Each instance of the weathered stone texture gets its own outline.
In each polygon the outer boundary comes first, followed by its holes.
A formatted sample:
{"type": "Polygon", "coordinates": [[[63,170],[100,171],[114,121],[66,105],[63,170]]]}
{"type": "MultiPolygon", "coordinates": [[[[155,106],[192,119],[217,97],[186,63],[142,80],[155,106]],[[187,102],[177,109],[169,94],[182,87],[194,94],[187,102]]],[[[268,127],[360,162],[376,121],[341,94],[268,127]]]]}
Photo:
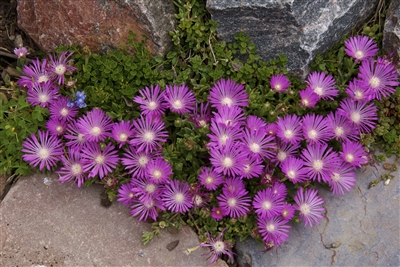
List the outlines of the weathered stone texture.
{"type": "Polygon", "coordinates": [[[288,68],[293,72],[304,76],[308,71],[307,67],[318,52],[326,51],[344,35],[350,32],[353,27],[363,21],[374,11],[378,0],[337,0],[333,1],[327,0],[310,1],[298,0],[270,0],[248,1],[220,0],[208,0],[207,9],[211,13],[212,19],[218,22],[217,32],[218,38],[231,42],[235,34],[242,31],[251,37],[251,41],[255,44],[263,60],[269,60],[275,58],[282,53],[288,57],[288,68]]]}
{"type": "Polygon", "coordinates": [[[383,44],[383,51],[386,56],[392,54],[394,61],[398,70],[400,76],[400,1],[392,0],[387,12],[386,17],[384,29],[383,44]]]}
{"type": "Polygon", "coordinates": [[[84,0],[80,1],[72,0],[18,0],[18,25],[45,51],[51,51],[58,45],[68,45],[76,43],[88,47],[93,51],[105,51],[116,48],[121,45],[126,44],[129,29],[134,32],[140,41],[143,35],[147,35],[146,44],[149,49],[156,54],[163,55],[171,47],[172,43],[169,33],[175,26],[175,20],[173,16],[175,12],[173,2],[166,0],[153,0],[149,1],[143,0],[84,0]]]}

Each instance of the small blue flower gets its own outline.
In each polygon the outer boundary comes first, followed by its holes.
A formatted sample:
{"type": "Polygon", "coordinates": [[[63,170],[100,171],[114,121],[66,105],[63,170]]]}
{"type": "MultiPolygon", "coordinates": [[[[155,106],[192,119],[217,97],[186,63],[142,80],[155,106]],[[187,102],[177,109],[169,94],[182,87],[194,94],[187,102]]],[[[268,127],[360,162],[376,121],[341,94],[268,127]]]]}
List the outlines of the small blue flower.
{"type": "Polygon", "coordinates": [[[77,99],[83,98],[82,99],[83,101],[86,97],[85,93],[83,92],[85,91],[77,91],[76,94],[77,99]]]}
{"type": "Polygon", "coordinates": [[[67,102],[67,107],[71,108],[74,107],[75,104],[73,100],[69,100],[68,104],[67,102]]]}

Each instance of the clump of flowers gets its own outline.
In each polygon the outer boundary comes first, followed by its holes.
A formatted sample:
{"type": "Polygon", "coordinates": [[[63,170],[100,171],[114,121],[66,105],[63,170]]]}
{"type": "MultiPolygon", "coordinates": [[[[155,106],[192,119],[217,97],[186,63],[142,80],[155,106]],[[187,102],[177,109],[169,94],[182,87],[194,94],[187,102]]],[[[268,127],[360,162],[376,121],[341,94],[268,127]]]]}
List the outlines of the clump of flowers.
{"type": "Polygon", "coordinates": [[[94,180],[104,183],[117,200],[130,209],[130,213],[140,221],[158,220],[161,213],[189,220],[194,216],[213,225],[218,225],[219,234],[205,230],[199,233],[206,239],[199,245],[210,248],[208,255],[213,263],[222,255],[233,257],[231,240],[223,240],[226,234],[237,234],[243,231],[263,241],[268,251],[288,240],[293,223],[299,221],[310,227],[319,224],[325,213],[324,201],[318,194],[317,183],[328,185],[333,195],[342,195],[355,185],[356,168],[368,163],[368,153],[360,142],[360,135],[371,132],[377,121],[377,108],[372,100],[381,100],[394,92],[399,83],[393,64],[376,56],[376,47],[367,37],[356,37],[346,42],[346,53],[359,64],[359,74],[350,81],[345,92],[339,92],[332,74],[324,72],[312,72],[305,81],[303,91],[292,90],[289,78],[282,74],[272,76],[269,84],[274,95],[295,97],[301,112],[272,117],[257,116],[249,113],[249,94],[245,86],[229,78],[221,78],[209,87],[208,102],[199,102],[196,93],[189,85],[152,85],[142,88],[132,99],[138,106],[141,115],[130,120],[113,121],[106,111],[95,107],[86,107],[84,91],[74,91],[71,98],[62,95],[58,86],[65,84],[64,76],[75,71],[68,60],[71,54],[63,53],[57,58],[52,55],[50,68],[45,60],[36,60],[24,68],[25,74],[18,83],[26,88],[30,104],[50,108],[50,118],[47,130],[39,131],[39,140],[34,134],[24,142],[24,160],[41,169],[57,169],[61,182],[77,182],[78,188],[94,180]],[[314,107],[326,100],[338,100],[339,104],[337,110],[319,111],[314,107]],[[178,156],[198,167],[195,173],[180,173],[182,169],[178,156]],[[235,228],[236,222],[253,225],[253,229],[235,228]],[[174,148],[179,146],[185,151],[179,154],[174,148]],[[191,155],[195,150],[197,158],[191,155]],[[110,179],[118,182],[107,183],[110,179]]]}

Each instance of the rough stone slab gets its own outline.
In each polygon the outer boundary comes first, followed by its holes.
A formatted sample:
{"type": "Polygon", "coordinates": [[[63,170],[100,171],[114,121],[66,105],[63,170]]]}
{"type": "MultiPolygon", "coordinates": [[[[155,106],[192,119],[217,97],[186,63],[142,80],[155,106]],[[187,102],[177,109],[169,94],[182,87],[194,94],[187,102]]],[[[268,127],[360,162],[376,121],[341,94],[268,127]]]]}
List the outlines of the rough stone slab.
{"type": "MultiPolygon", "coordinates": [[[[368,189],[369,182],[380,178],[386,171],[380,166],[376,169],[372,167],[360,169],[357,174],[357,184],[352,190],[343,196],[334,196],[327,190],[320,190],[320,195],[325,201],[324,205],[327,210],[326,219],[322,220],[320,225],[312,228],[305,228],[303,223],[292,225],[287,243],[284,243],[281,247],[266,253],[260,252],[265,248],[253,239],[247,239],[243,242],[238,242],[236,249],[239,266],[251,266],[255,267],[276,266],[400,266],[400,163],[397,159],[398,170],[392,174],[395,178],[386,186],[381,182],[374,187],[368,189]],[[332,246],[341,244],[336,248],[328,248],[332,246]]],[[[394,162],[395,158],[391,158],[388,162],[394,162]]]]}
{"type": "Polygon", "coordinates": [[[174,29],[176,22],[174,16],[176,12],[172,1],[166,0],[149,1],[144,0],[53,0],[18,0],[18,25],[46,52],[53,51],[57,45],[69,45],[77,43],[83,46],[87,46],[92,52],[105,52],[126,44],[129,29],[138,36],[138,40],[142,40],[142,34],[146,35],[146,45],[154,54],[163,55],[172,47],[172,40],[168,33],[174,29]]]}
{"type": "MultiPolygon", "coordinates": [[[[98,185],[80,189],[75,186],[57,183],[57,176],[50,176],[51,184],[47,186],[44,183],[45,174],[37,174],[21,179],[13,186],[0,205],[0,265],[5,267],[12,266],[34,266],[41,265],[48,266],[141,266],[210,266],[205,256],[200,256],[206,252],[202,247],[187,255],[183,252],[187,249],[195,247],[199,244],[197,236],[189,227],[183,227],[179,233],[174,235],[164,230],[160,237],[156,237],[146,245],[142,245],[141,238],[142,232],[150,230],[150,225],[145,223],[139,223],[136,219],[131,217],[127,208],[118,203],[114,203],[108,208],[101,206],[99,197],[102,187],[98,185]],[[166,245],[175,240],[180,241],[177,247],[171,252],[167,250],[166,245]]],[[[225,262],[219,261],[214,266],[227,266],[225,262]]]]}
{"type": "Polygon", "coordinates": [[[218,22],[217,33],[218,38],[230,42],[234,40],[234,35],[242,31],[248,35],[256,46],[258,54],[266,61],[277,58],[279,54],[285,54],[288,59],[288,69],[295,74],[305,76],[308,71],[308,65],[313,59],[317,53],[326,51],[341,39],[343,35],[350,33],[351,29],[362,22],[375,11],[377,0],[337,0],[333,1],[275,0],[240,1],[230,0],[207,0],[207,8],[213,20],[218,22]]]}
{"type": "Polygon", "coordinates": [[[384,27],[382,48],[385,55],[389,55],[392,54],[395,63],[400,76],[400,1],[392,0],[389,6],[388,10],[386,14],[386,18],[384,27]]]}

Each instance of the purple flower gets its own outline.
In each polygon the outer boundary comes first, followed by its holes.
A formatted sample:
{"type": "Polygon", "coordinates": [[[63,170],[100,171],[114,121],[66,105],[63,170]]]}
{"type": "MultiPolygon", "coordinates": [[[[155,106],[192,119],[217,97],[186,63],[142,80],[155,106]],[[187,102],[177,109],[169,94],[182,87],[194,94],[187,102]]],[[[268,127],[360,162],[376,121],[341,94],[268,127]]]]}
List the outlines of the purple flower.
{"type": "Polygon", "coordinates": [[[307,114],[303,116],[302,120],[302,124],[303,134],[306,140],[310,142],[311,143],[323,143],[329,141],[331,135],[329,131],[327,120],[325,120],[323,116],[319,115],[311,114],[307,114]]]}
{"type": "Polygon", "coordinates": [[[300,146],[300,143],[293,144],[289,143],[286,143],[282,141],[278,141],[277,144],[277,150],[276,157],[270,160],[273,162],[277,162],[278,165],[281,165],[284,160],[288,158],[286,157],[293,156],[297,156],[298,154],[298,150],[300,146]]]}
{"type": "Polygon", "coordinates": [[[322,198],[317,195],[318,191],[315,189],[308,189],[304,191],[301,186],[297,191],[295,197],[294,195],[294,199],[295,203],[294,208],[300,211],[300,217],[304,222],[304,226],[310,225],[311,228],[314,223],[319,224],[319,218],[324,218],[322,212],[326,211],[321,205],[325,202],[322,198]]]}
{"type": "Polygon", "coordinates": [[[282,199],[283,201],[286,198],[287,194],[287,188],[285,184],[278,181],[275,181],[272,186],[272,190],[274,195],[278,198],[282,199]]]}
{"type": "Polygon", "coordinates": [[[39,170],[45,168],[50,171],[51,167],[56,165],[59,160],[61,155],[63,155],[63,152],[60,140],[55,136],[50,135],[49,131],[42,131],[38,130],[39,139],[33,134],[25,140],[22,144],[23,149],[21,150],[24,154],[22,155],[22,159],[27,162],[31,165],[35,167],[39,165],[39,170]]]}
{"type": "Polygon", "coordinates": [[[373,58],[362,61],[359,71],[358,77],[360,80],[360,85],[366,88],[371,94],[371,99],[375,99],[380,100],[391,95],[396,91],[395,87],[399,85],[397,73],[393,64],[389,63],[383,63],[375,62],[373,58]]]}
{"type": "Polygon", "coordinates": [[[85,140],[83,132],[81,132],[77,125],[75,121],[73,120],[74,121],[70,121],[67,127],[67,131],[65,135],[63,136],[68,140],[65,145],[71,148],[75,148],[78,150],[82,148],[85,144],[86,142],[86,138],[85,140]]]}
{"type": "Polygon", "coordinates": [[[235,178],[228,178],[226,179],[222,189],[223,192],[228,194],[229,193],[235,194],[240,191],[245,190],[245,186],[242,180],[238,177],[233,177],[235,178]]]}
{"type": "Polygon", "coordinates": [[[241,217],[245,215],[249,212],[249,208],[251,205],[251,198],[252,197],[248,196],[248,193],[245,189],[241,188],[234,193],[232,193],[227,190],[223,191],[218,197],[217,195],[217,200],[219,201],[219,205],[224,212],[224,216],[228,215],[232,218],[237,218],[241,217]]]}
{"type": "Polygon", "coordinates": [[[295,157],[291,156],[289,156],[282,162],[281,167],[282,171],[289,180],[293,183],[300,183],[305,181],[308,180],[308,170],[304,168],[304,161],[295,157]]]}
{"type": "Polygon", "coordinates": [[[141,117],[134,121],[134,126],[136,130],[136,135],[130,141],[130,145],[136,146],[137,152],[146,151],[144,152],[148,153],[163,146],[160,144],[167,141],[168,134],[165,128],[163,121],[159,119],[153,118],[149,116],[144,116],[146,117],[141,116],[141,117]]]}
{"type": "Polygon", "coordinates": [[[216,147],[225,146],[228,139],[232,142],[234,142],[240,139],[241,135],[241,128],[239,127],[229,127],[224,124],[219,124],[214,121],[211,122],[211,126],[210,128],[211,134],[206,134],[210,138],[209,147],[216,147]]]}
{"type": "Polygon", "coordinates": [[[315,94],[316,94],[321,98],[325,100],[328,99],[333,100],[333,97],[338,96],[339,91],[335,88],[335,81],[332,75],[328,75],[324,72],[317,72],[315,71],[309,75],[307,79],[308,88],[312,89],[315,94]]]}
{"type": "Polygon", "coordinates": [[[228,127],[239,127],[243,125],[245,120],[245,115],[243,109],[237,106],[227,107],[229,106],[223,106],[219,108],[217,112],[213,112],[214,114],[214,121],[219,124],[223,124],[227,126],[228,127]]]}
{"type": "Polygon", "coordinates": [[[218,260],[222,255],[226,255],[233,261],[234,261],[233,256],[234,253],[228,248],[232,246],[232,244],[223,241],[223,236],[225,229],[219,234],[219,236],[215,239],[210,236],[208,232],[207,231],[208,239],[208,243],[203,243],[198,246],[210,248],[209,249],[211,250],[207,253],[202,255],[204,256],[208,256],[208,258],[211,258],[210,264],[212,264],[218,260]]]}
{"type": "Polygon", "coordinates": [[[255,212],[259,217],[264,218],[270,218],[278,215],[282,212],[283,206],[283,200],[279,196],[274,194],[272,189],[273,188],[269,187],[265,189],[258,191],[256,195],[254,196],[253,205],[254,209],[255,207],[255,212]]]}
{"type": "Polygon", "coordinates": [[[146,175],[150,178],[150,182],[151,181],[158,184],[165,183],[169,181],[169,177],[173,174],[171,165],[161,157],[158,157],[154,160],[152,160],[146,164],[146,175]]]}
{"type": "Polygon", "coordinates": [[[346,117],[342,116],[339,112],[334,112],[336,113],[331,112],[327,116],[328,127],[331,134],[331,137],[335,138],[337,140],[342,142],[346,140],[357,140],[360,138],[359,134],[358,127],[352,124],[346,117]]]}
{"type": "Polygon", "coordinates": [[[255,155],[248,155],[244,161],[242,172],[241,171],[240,177],[243,178],[249,179],[258,177],[262,174],[264,167],[265,166],[261,163],[263,162],[260,158],[255,155]]]}
{"type": "Polygon", "coordinates": [[[14,50],[14,54],[17,55],[18,58],[25,58],[27,54],[29,54],[28,50],[24,47],[19,47],[21,48],[15,48],[14,50]]]}
{"type": "Polygon", "coordinates": [[[268,135],[275,136],[277,133],[278,129],[278,125],[275,123],[268,123],[265,130],[268,135]]]}
{"type": "Polygon", "coordinates": [[[219,207],[214,207],[212,208],[211,217],[214,219],[218,221],[223,219],[224,214],[223,210],[219,207]]]}
{"type": "Polygon", "coordinates": [[[68,72],[71,76],[73,72],[77,70],[76,68],[69,64],[74,61],[73,60],[68,58],[74,53],[72,52],[68,54],[68,51],[64,51],[66,52],[61,53],[58,58],[54,55],[49,54],[50,60],[47,69],[49,72],[56,76],[56,79],[59,85],[63,85],[64,83],[64,77],[67,72],[68,72]]]}
{"type": "Polygon", "coordinates": [[[138,216],[139,216],[138,221],[146,221],[150,216],[155,222],[156,220],[158,215],[157,208],[163,210],[165,210],[164,206],[162,201],[157,199],[151,198],[147,198],[146,200],[134,202],[134,204],[129,208],[131,209],[130,213],[133,217],[138,216]]]}
{"type": "Polygon", "coordinates": [[[247,129],[245,129],[242,136],[244,145],[245,151],[251,155],[255,155],[261,159],[265,160],[266,159],[272,159],[275,155],[276,148],[275,137],[268,135],[266,135],[264,131],[255,131],[251,132],[247,129]]]}
{"type": "Polygon", "coordinates": [[[342,151],[339,153],[342,159],[346,162],[350,164],[355,168],[356,166],[361,167],[361,164],[363,164],[367,163],[367,155],[368,155],[363,146],[363,145],[357,142],[345,141],[342,145],[342,151]]]}
{"type": "Polygon", "coordinates": [[[266,131],[267,125],[267,123],[261,118],[257,116],[251,115],[250,114],[247,118],[246,122],[246,126],[251,132],[254,131],[266,131]]]}
{"type": "Polygon", "coordinates": [[[104,111],[99,108],[95,108],[87,113],[77,120],[77,124],[80,132],[84,134],[86,141],[92,141],[96,142],[100,141],[104,141],[106,137],[110,136],[110,132],[113,124],[111,119],[104,111]]]}
{"type": "Polygon", "coordinates": [[[269,243],[271,242],[275,245],[280,245],[287,240],[289,236],[288,234],[289,230],[291,227],[285,224],[288,222],[281,217],[279,216],[275,216],[273,217],[258,217],[257,219],[259,232],[262,238],[265,243],[269,243]]]}
{"type": "Polygon", "coordinates": [[[47,60],[45,58],[41,63],[39,59],[34,59],[36,60],[32,60],[30,64],[24,66],[22,70],[25,75],[21,76],[17,83],[22,87],[26,87],[30,90],[32,88],[33,84],[37,83],[39,84],[48,82],[52,85],[52,80],[49,73],[47,72],[46,68],[47,64],[47,60]]]}
{"type": "Polygon", "coordinates": [[[351,98],[346,98],[341,102],[337,112],[348,119],[354,125],[358,128],[361,133],[367,133],[371,132],[371,130],[375,128],[376,122],[378,120],[377,111],[377,107],[372,103],[357,102],[352,100],[351,98]]]}
{"type": "Polygon", "coordinates": [[[132,189],[134,189],[133,188],[132,184],[128,183],[124,183],[126,184],[122,184],[120,188],[118,190],[117,201],[122,203],[123,205],[128,206],[134,202],[136,198],[135,199],[135,195],[132,189]]]}
{"type": "Polygon", "coordinates": [[[284,202],[284,206],[282,211],[281,214],[282,218],[286,221],[290,221],[294,216],[295,209],[291,204],[284,202]]]}
{"type": "Polygon", "coordinates": [[[46,123],[46,127],[48,131],[49,131],[51,135],[58,136],[63,135],[66,130],[67,126],[67,122],[58,119],[52,118],[50,118],[46,123]]]}
{"type": "Polygon", "coordinates": [[[195,106],[195,109],[193,114],[191,115],[190,120],[190,121],[194,123],[197,128],[202,128],[208,126],[211,122],[211,111],[208,104],[210,104],[207,102],[205,103],[199,103],[201,104],[195,106]]]}
{"type": "Polygon", "coordinates": [[[300,104],[305,107],[308,108],[315,108],[315,106],[319,100],[320,98],[311,88],[307,87],[305,90],[299,91],[299,93],[301,100],[300,104]]]}
{"type": "Polygon", "coordinates": [[[320,144],[308,144],[306,148],[302,150],[302,154],[301,156],[304,161],[304,169],[307,170],[309,176],[311,180],[321,182],[321,181],[328,182],[330,177],[329,176],[331,168],[335,167],[338,163],[339,159],[336,152],[334,152],[330,146],[329,149],[327,144],[320,144]]]}
{"type": "Polygon", "coordinates": [[[270,84],[271,88],[275,91],[281,93],[281,92],[285,92],[289,87],[291,83],[290,82],[286,76],[282,74],[278,74],[280,75],[275,75],[271,77],[270,84]]]}
{"type": "Polygon", "coordinates": [[[341,162],[341,163],[331,170],[330,177],[329,181],[328,181],[332,194],[337,195],[344,195],[344,188],[347,192],[351,190],[351,187],[355,186],[356,178],[356,174],[352,165],[346,162],[341,162]]]}
{"type": "Polygon", "coordinates": [[[222,175],[215,171],[213,167],[210,168],[206,167],[203,166],[201,170],[200,174],[198,178],[200,182],[200,184],[204,185],[208,190],[213,190],[217,189],[218,186],[224,182],[224,178],[222,175]]]}
{"type": "Polygon", "coordinates": [[[166,185],[166,189],[163,195],[163,200],[164,204],[167,209],[177,213],[183,213],[188,211],[193,206],[192,201],[192,197],[190,191],[189,192],[190,187],[187,182],[181,182],[177,180],[173,180],[166,185]]]}
{"type": "Polygon", "coordinates": [[[167,105],[171,111],[180,114],[184,114],[187,112],[193,111],[196,104],[196,100],[193,91],[189,89],[186,85],[176,86],[178,85],[172,85],[174,86],[167,85],[165,90],[162,95],[167,103],[167,105]]]}
{"type": "Polygon", "coordinates": [[[155,86],[151,85],[150,88],[146,87],[139,91],[140,96],[138,96],[134,97],[133,101],[139,104],[140,104],[141,111],[143,115],[147,115],[151,117],[159,117],[165,113],[166,108],[163,94],[161,93],[160,92],[160,86],[158,85],[155,86]]]}
{"type": "Polygon", "coordinates": [[[211,148],[210,153],[210,160],[216,171],[225,175],[231,176],[240,175],[243,168],[243,162],[246,156],[246,155],[239,152],[243,149],[243,145],[236,143],[231,143],[228,139],[226,146],[217,148],[211,148]]]}
{"type": "Polygon", "coordinates": [[[78,112],[78,108],[76,107],[68,107],[69,98],[65,96],[59,96],[57,100],[52,101],[49,108],[50,113],[50,117],[65,121],[70,121],[74,119],[78,112]]]}
{"type": "Polygon", "coordinates": [[[118,143],[119,143],[119,148],[120,148],[126,143],[127,143],[129,138],[133,137],[134,133],[134,125],[129,121],[125,121],[121,120],[123,121],[116,122],[112,125],[111,132],[111,134],[114,140],[118,143]]]}
{"type": "Polygon", "coordinates": [[[354,80],[350,81],[348,88],[346,88],[346,92],[353,100],[363,102],[367,102],[371,99],[372,99],[371,91],[369,91],[367,87],[362,86],[362,82],[361,81],[357,79],[352,79],[354,80]]]}
{"type": "Polygon", "coordinates": [[[132,175],[132,177],[138,178],[142,178],[145,177],[146,173],[146,167],[148,163],[158,157],[160,153],[157,152],[153,153],[146,153],[145,151],[137,152],[137,151],[134,147],[130,146],[126,148],[121,159],[121,163],[125,166],[125,170],[126,170],[130,171],[128,173],[132,175]]]}
{"type": "Polygon", "coordinates": [[[277,131],[277,135],[283,142],[288,143],[295,144],[301,141],[302,140],[301,131],[301,118],[294,114],[292,115],[285,115],[283,119],[279,117],[278,118],[277,124],[278,128],[277,131]]]}
{"type": "Polygon", "coordinates": [[[104,178],[107,174],[112,173],[116,166],[119,160],[117,153],[114,146],[110,142],[105,146],[103,150],[101,149],[99,144],[92,142],[88,142],[84,148],[83,146],[81,153],[84,160],[84,170],[85,172],[89,171],[88,178],[93,178],[98,174],[100,179],[104,178]]]}
{"type": "Polygon", "coordinates": [[[59,176],[58,182],[59,180],[62,184],[63,183],[70,181],[77,181],[78,187],[79,189],[83,184],[84,186],[84,182],[87,178],[86,174],[83,170],[83,166],[84,164],[81,156],[80,151],[72,148],[68,150],[68,157],[67,157],[63,155],[61,157],[62,166],[59,171],[56,172],[59,176]]]}
{"type": "Polygon", "coordinates": [[[211,103],[212,107],[219,108],[223,106],[231,107],[234,106],[243,107],[248,106],[248,95],[243,85],[229,79],[220,79],[210,90],[209,102],[211,103]]]}
{"type": "Polygon", "coordinates": [[[34,83],[31,87],[27,92],[27,102],[28,102],[33,106],[39,105],[42,107],[48,107],[54,100],[58,98],[58,94],[59,88],[58,88],[54,86],[50,82],[46,82],[44,83],[34,83]]]}
{"type": "Polygon", "coordinates": [[[210,199],[210,194],[206,192],[204,192],[201,186],[197,185],[194,189],[191,190],[193,191],[192,198],[192,202],[194,207],[197,208],[203,208],[210,204],[208,202],[210,199]]]}
{"type": "Polygon", "coordinates": [[[378,50],[377,44],[374,43],[372,39],[367,36],[363,36],[357,35],[359,36],[353,36],[349,38],[350,39],[344,42],[345,46],[345,47],[344,51],[351,57],[355,58],[356,62],[365,60],[376,55],[379,49],[378,50]]]}

